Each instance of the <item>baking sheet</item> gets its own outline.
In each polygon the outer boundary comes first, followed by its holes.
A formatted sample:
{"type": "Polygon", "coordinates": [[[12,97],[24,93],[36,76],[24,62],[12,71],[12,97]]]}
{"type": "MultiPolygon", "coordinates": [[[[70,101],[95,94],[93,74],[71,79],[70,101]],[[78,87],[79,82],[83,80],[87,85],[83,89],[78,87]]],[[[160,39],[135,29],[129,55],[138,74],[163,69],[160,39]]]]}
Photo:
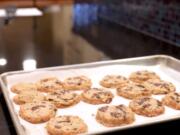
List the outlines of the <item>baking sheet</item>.
{"type": "MultiPolygon", "coordinates": [[[[55,76],[59,78],[62,82],[65,78],[75,76],[84,75],[90,78],[93,83],[93,87],[100,87],[99,82],[105,75],[112,74],[117,74],[122,75],[128,77],[130,73],[139,70],[148,70],[156,72],[161,78],[161,79],[172,82],[176,86],[176,90],[180,92],[180,82],[177,77],[180,73],[178,71],[168,67],[162,61],[162,63],[151,65],[138,65],[124,64],[126,65],[120,64],[105,65],[93,66],[87,66],[83,68],[70,69],[66,69],[52,70],[51,71],[45,70],[46,71],[41,70],[19,74],[13,74],[6,77],[6,82],[8,89],[5,97],[8,98],[9,103],[11,103],[15,112],[14,116],[17,116],[19,121],[21,125],[18,129],[24,132],[28,135],[38,134],[39,135],[47,135],[47,132],[45,128],[46,123],[40,124],[32,124],[23,120],[18,116],[19,106],[13,103],[12,100],[15,94],[10,91],[10,87],[14,84],[20,82],[35,82],[42,78],[47,77],[55,76]]],[[[149,124],[157,122],[161,122],[167,120],[180,118],[180,112],[167,107],[164,114],[159,116],[150,118],[142,116],[136,115],[136,120],[133,124],[112,128],[108,128],[96,122],[95,118],[96,112],[98,108],[106,104],[100,105],[93,105],[85,103],[81,101],[80,103],[74,106],[64,109],[58,109],[56,116],[63,115],[75,115],[79,116],[87,123],[88,127],[88,134],[94,134],[123,129],[125,128],[129,128],[142,125],[149,124]]],[[[110,104],[115,105],[123,104],[128,106],[130,100],[121,97],[116,95],[116,89],[108,89],[112,91],[115,96],[113,100],[110,104]]],[[[155,98],[160,100],[164,96],[152,96],[155,98]]]]}

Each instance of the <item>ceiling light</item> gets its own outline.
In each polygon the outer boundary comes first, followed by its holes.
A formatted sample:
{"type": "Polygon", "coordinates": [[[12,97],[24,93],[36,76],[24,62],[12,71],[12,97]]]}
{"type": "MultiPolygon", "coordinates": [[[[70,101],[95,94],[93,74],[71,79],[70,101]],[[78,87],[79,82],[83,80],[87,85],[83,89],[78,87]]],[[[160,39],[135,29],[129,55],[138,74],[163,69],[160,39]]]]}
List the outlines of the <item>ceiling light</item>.
{"type": "Polygon", "coordinates": [[[7,60],[4,58],[0,58],[0,66],[5,66],[7,64],[7,60]]]}
{"type": "Polygon", "coordinates": [[[20,17],[27,16],[42,16],[42,11],[38,10],[40,9],[34,8],[18,8],[16,12],[16,16],[20,16],[18,17],[22,16],[20,17]]]}
{"type": "Polygon", "coordinates": [[[37,64],[36,60],[32,59],[27,59],[23,61],[23,70],[28,71],[33,70],[37,68],[36,66],[37,64]]]}
{"type": "MultiPolygon", "coordinates": [[[[17,17],[21,17],[36,16],[42,16],[43,15],[42,11],[37,8],[18,8],[14,10],[14,16],[17,17]]],[[[8,17],[7,10],[5,9],[0,9],[0,17],[8,17]]]]}

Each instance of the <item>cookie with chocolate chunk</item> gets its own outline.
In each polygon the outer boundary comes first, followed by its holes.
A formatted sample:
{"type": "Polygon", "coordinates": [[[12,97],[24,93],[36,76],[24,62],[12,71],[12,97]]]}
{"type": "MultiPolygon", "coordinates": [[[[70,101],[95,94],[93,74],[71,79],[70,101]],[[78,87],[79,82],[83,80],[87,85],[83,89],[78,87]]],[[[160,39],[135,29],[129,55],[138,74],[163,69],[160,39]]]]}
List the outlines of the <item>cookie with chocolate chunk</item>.
{"type": "Polygon", "coordinates": [[[82,100],[87,103],[92,104],[109,104],[112,100],[114,96],[113,95],[110,91],[105,90],[101,88],[94,88],[87,90],[82,93],[81,96],[82,100]]]}
{"type": "Polygon", "coordinates": [[[155,72],[144,70],[140,70],[142,71],[137,71],[130,74],[129,79],[134,82],[138,83],[142,83],[150,79],[160,79],[160,78],[155,72]]]}
{"type": "Polygon", "coordinates": [[[21,105],[27,103],[38,101],[43,101],[45,98],[44,94],[40,92],[36,91],[24,91],[19,94],[15,96],[14,96],[13,100],[16,104],[21,105]]]}
{"type": "Polygon", "coordinates": [[[113,88],[122,87],[130,82],[126,77],[119,75],[107,75],[100,81],[100,85],[102,85],[104,87],[109,88],[113,88]]]}
{"type": "Polygon", "coordinates": [[[165,81],[156,79],[152,79],[150,80],[149,80],[143,83],[143,84],[146,88],[147,89],[153,92],[151,93],[156,95],[160,94],[167,94],[171,92],[174,92],[176,89],[174,85],[170,82],[165,81]]]}
{"type": "Polygon", "coordinates": [[[134,112],[139,115],[141,115],[149,117],[157,116],[163,114],[165,110],[165,108],[161,102],[160,101],[150,97],[142,97],[140,98],[134,99],[134,100],[130,102],[129,106],[132,110],[134,112]]]}
{"type": "Polygon", "coordinates": [[[64,89],[67,90],[86,90],[90,88],[91,88],[92,84],[91,80],[87,77],[85,76],[76,76],[74,77],[70,77],[65,79],[64,82],[64,89]]]}
{"type": "Polygon", "coordinates": [[[143,85],[134,83],[129,83],[129,84],[121,88],[117,88],[117,95],[121,96],[128,99],[133,99],[145,96],[151,96],[151,91],[145,88],[143,85]]]}
{"type": "Polygon", "coordinates": [[[19,94],[24,91],[36,91],[37,89],[36,85],[32,83],[28,83],[22,82],[20,83],[18,83],[14,85],[11,87],[11,91],[14,93],[19,94]]]}
{"type": "Polygon", "coordinates": [[[59,116],[51,119],[47,124],[46,128],[49,134],[52,135],[75,135],[85,133],[88,131],[88,127],[82,119],[77,116],[63,115],[64,116],[59,116]]]}
{"type": "Polygon", "coordinates": [[[46,100],[53,103],[58,108],[63,108],[71,106],[76,104],[79,103],[80,99],[80,96],[77,94],[73,92],[65,90],[61,90],[57,91],[50,93],[46,96],[46,100]]]}
{"type": "Polygon", "coordinates": [[[174,92],[172,93],[170,93],[165,96],[162,100],[163,104],[174,109],[179,110],[180,110],[180,93],[174,92]]]}
{"type": "Polygon", "coordinates": [[[45,92],[53,92],[57,90],[62,90],[63,88],[63,83],[55,77],[50,77],[46,78],[39,80],[36,84],[38,91],[45,92]]]}
{"type": "Polygon", "coordinates": [[[20,106],[19,114],[21,118],[29,122],[34,124],[38,123],[42,123],[47,121],[51,119],[50,118],[54,117],[56,113],[56,109],[55,105],[49,102],[43,101],[38,101],[40,102],[27,103],[20,106]]]}
{"type": "Polygon", "coordinates": [[[100,107],[97,111],[96,118],[97,122],[98,122],[103,125],[107,127],[112,127],[124,125],[133,123],[135,121],[135,117],[133,111],[132,113],[131,109],[123,105],[116,105],[118,106],[110,105],[112,106],[108,106],[100,107]]]}

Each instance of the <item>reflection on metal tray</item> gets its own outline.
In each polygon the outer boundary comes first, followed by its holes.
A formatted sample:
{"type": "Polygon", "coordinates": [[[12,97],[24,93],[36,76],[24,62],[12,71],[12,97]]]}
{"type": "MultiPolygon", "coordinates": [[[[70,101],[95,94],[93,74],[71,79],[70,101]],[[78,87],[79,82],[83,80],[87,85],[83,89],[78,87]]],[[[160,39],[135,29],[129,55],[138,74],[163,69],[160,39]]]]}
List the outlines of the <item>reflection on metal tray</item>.
{"type": "MultiPolygon", "coordinates": [[[[21,71],[9,72],[2,74],[0,79],[1,83],[2,91],[6,100],[12,119],[16,128],[18,134],[20,135],[31,134],[26,129],[26,125],[23,125],[23,124],[20,120],[17,114],[17,110],[14,106],[11,99],[9,92],[10,94],[10,92],[8,88],[9,85],[8,78],[12,77],[21,76],[26,76],[32,74],[37,74],[49,72],[59,72],[63,71],[64,75],[65,74],[73,70],[85,71],[84,69],[91,71],[89,70],[96,71],[105,68],[106,68],[107,71],[109,66],[110,67],[122,66],[121,70],[125,70],[126,67],[130,68],[132,67],[136,67],[134,70],[139,66],[139,67],[143,67],[143,66],[148,68],[151,67],[158,67],[153,69],[155,70],[158,69],[158,72],[163,74],[163,77],[171,78],[177,84],[175,85],[179,87],[180,81],[180,61],[172,57],[163,55],[157,55],[153,56],[150,56],[134,58],[124,59],[118,60],[114,60],[84,64],[65,66],[48,68],[38,69],[34,71],[21,71]]],[[[100,134],[108,132],[121,130],[124,129],[128,129],[134,127],[146,125],[150,124],[163,122],[171,120],[179,119],[180,115],[177,114],[180,112],[176,112],[171,116],[160,117],[156,118],[152,118],[152,120],[148,120],[144,121],[145,122],[140,121],[134,124],[125,126],[122,126],[114,128],[100,128],[103,130],[99,131],[95,131],[91,128],[88,134],[100,134]]],[[[104,72],[107,73],[109,72],[104,72]]]]}

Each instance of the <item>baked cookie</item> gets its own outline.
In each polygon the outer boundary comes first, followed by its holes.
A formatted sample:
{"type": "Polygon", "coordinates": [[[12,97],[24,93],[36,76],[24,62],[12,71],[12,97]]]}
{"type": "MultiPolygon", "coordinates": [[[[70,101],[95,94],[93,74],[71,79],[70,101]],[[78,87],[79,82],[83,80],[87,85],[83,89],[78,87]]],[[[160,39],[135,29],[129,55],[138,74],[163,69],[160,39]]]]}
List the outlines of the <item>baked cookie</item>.
{"type": "Polygon", "coordinates": [[[149,97],[143,97],[135,99],[134,100],[130,102],[129,106],[132,110],[133,111],[137,114],[149,117],[157,116],[164,113],[165,109],[162,103],[159,101],[153,98],[149,97]]]}
{"type": "Polygon", "coordinates": [[[20,117],[29,122],[34,124],[38,123],[42,123],[47,121],[51,119],[50,118],[54,117],[56,113],[56,109],[55,105],[49,102],[43,101],[38,101],[40,102],[27,103],[20,106],[20,110],[19,113],[20,117]]]}
{"type": "Polygon", "coordinates": [[[14,97],[13,100],[16,104],[21,105],[27,103],[38,101],[43,101],[45,98],[44,94],[40,92],[36,91],[24,91],[14,97]]]}
{"type": "Polygon", "coordinates": [[[63,108],[71,106],[76,104],[79,103],[80,99],[80,96],[77,94],[73,92],[65,90],[61,90],[54,92],[50,93],[46,96],[46,100],[51,102],[54,103],[57,108],[63,108]]]}
{"type": "Polygon", "coordinates": [[[88,127],[84,122],[82,119],[77,116],[73,116],[65,115],[63,116],[59,116],[51,119],[47,124],[46,128],[49,134],[52,135],[75,135],[87,132],[88,131],[88,127]]]}
{"type": "Polygon", "coordinates": [[[92,83],[90,79],[85,76],[78,76],[74,77],[70,77],[64,80],[64,89],[67,90],[86,90],[91,88],[92,83]]]}
{"type": "Polygon", "coordinates": [[[156,79],[153,79],[149,80],[143,83],[143,84],[146,88],[147,89],[153,92],[151,93],[153,94],[157,94],[155,95],[160,94],[168,94],[166,93],[174,92],[176,88],[175,87],[172,83],[169,82],[156,79]]]}
{"type": "Polygon", "coordinates": [[[102,89],[98,88],[94,88],[87,90],[82,93],[81,96],[82,100],[87,103],[92,104],[109,104],[112,100],[114,96],[113,95],[110,91],[105,90],[101,88],[102,89]]]}
{"type": "Polygon", "coordinates": [[[100,85],[102,85],[104,87],[109,88],[113,88],[122,87],[130,82],[126,77],[118,75],[107,75],[100,81],[100,85]]]}
{"type": "Polygon", "coordinates": [[[21,82],[23,83],[18,83],[12,86],[11,89],[12,92],[18,94],[22,92],[23,91],[33,91],[37,90],[37,88],[35,84],[31,83],[27,83],[21,82]]]}
{"type": "Polygon", "coordinates": [[[36,83],[36,84],[38,91],[45,92],[53,92],[57,90],[62,90],[63,88],[63,83],[55,77],[48,77],[50,78],[46,78],[42,79],[36,83]]]}
{"type": "Polygon", "coordinates": [[[107,127],[112,127],[124,125],[133,123],[135,121],[135,117],[133,112],[127,107],[123,105],[119,105],[117,106],[105,106],[98,109],[96,116],[96,120],[103,125],[107,127]]]}
{"type": "Polygon", "coordinates": [[[174,92],[175,93],[170,93],[165,96],[162,100],[163,104],[174,109],[179,110],[180,110],[180,93],[174,92]]]}
{"type": "Polygon", "coordinates": [[[147,89],[142,85],[141,84],[129,83],[129,84],[121,88],[117,88],[117,95],[121,96],[128,99],[133,99],[145,96],[151,96],[151,91],[147,89]]]}
{"type": "Polygon", "coordinates": [[[129,79],[134,82],[138,83],[142,83],[150,79],[160,79],[160,78],[155,72],[144,70],[140,70],[142,71],[137,71],[130,74],[129,79]]]}

